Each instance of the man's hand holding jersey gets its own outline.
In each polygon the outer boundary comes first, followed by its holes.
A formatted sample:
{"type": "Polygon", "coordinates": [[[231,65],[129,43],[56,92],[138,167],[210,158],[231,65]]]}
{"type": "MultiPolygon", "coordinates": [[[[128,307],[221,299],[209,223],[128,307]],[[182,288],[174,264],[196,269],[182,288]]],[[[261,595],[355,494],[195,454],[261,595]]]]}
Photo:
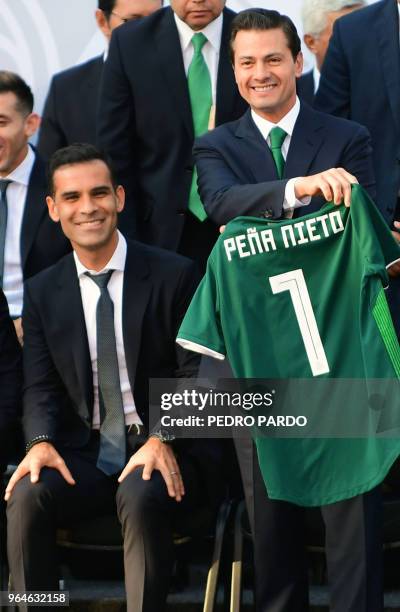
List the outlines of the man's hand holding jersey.
{"type": "Polygon", "coordinates": [[[345,206],[349,207],[351,200],[351,185],[359,183],[357,178],[342,168],[332,168],[320,173],[304,177],[300,177],[295,180],[294,187],[296,198],[301,199],[308,196],[323,196],[326,201],[339,205],[344,201],[345,206]]]}

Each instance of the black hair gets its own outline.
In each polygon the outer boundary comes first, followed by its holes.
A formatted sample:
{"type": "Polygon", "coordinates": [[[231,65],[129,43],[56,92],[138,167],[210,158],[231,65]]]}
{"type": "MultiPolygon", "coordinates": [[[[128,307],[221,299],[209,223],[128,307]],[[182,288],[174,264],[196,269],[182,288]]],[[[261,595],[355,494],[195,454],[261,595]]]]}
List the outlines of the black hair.
{"type": "Polygon", "coordinates": [[[301,49],[301,42],[294,24],[290,18],[285,15],[280,14],[278,11],[259,8],[251,8],[239,12],[232,21],[230,43],[230,52],[233,63],[234,55],[233,47],[236,36],[239,31],[246,30],[260,30],[281,29],[285,35],[288,45],[294,60],[296,59],[301,49]]]}
{"type": "Polygon", "coordinates": [[[8,71],[0,70],[0,94],[11,92],[17,97],[17,110],[22,113],[28,115],[33,111],[34,99],[31,89],[21,77],[15,73],[8,71]]]}
{"type": "Polygon", "coordinates": [[[53,197],[55,192],[54,185],[54,174],[61,166],[71,165],[99,160],[105,163],[110,173],[111,181],[115,190],[118,184],[115,178],[110,161],[106,154],[90,144],[84,143],[75,143],[57,150],[50,158],[48,168],[48,184],[49,192],[53,197]]]}

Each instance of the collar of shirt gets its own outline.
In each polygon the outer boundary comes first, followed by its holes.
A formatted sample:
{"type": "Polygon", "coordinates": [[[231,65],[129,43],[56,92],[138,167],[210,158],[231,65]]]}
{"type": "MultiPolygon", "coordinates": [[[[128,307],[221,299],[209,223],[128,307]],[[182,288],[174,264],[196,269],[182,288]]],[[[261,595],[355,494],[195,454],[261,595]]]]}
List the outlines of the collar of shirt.
{"type": "Polygon", "coordinates": [[[288,144],[292,135],[294,128],[300,109],[300,103],[298,98],[296,95],[296,101],[293,107],[277,124],[275,124],[263,118],[252,110],[251,112],[252,118],[254,122],[260,131],[264,139],[269,141],[269,134],[272,129],[277,126],[281,127],[287,134],[284,144],[288,149],[288,144]]]}
{"type": "Polygon", "coordinates": [[[316,65],[315,65],[313,69],[313,75],[314,89],[314,93],[316,93],[318,89],[320,80],[321,73],[320,72],[316,65]]]}
{"type": "Polygon", "coordinates": [[[77,270],[78,278],[80,278],[88,272],[91,274],[95,275],[103,273],[109,270],[116,270],[124,272],[127,250],[127,244],[125,239],[121,233],[117,230],[118,236],[118,241],[117,246],[112,256],[109,261],[103,269],[99,271],[94,271],[87,268],[81,263],[75,251],[73,253],[77,270]]]}
{"type": "Polygon", "coordinates": [[[22,162],[9,175],[4,178],[28,187],[30,177],[35,160],[35,154],[30,146],[28,144],[28,150],[27,154],[22,162]]]}
{"type": "Polygon", "coordinates": [[[204,29],[197,31],[192,30],[191,28],[174,13],[174,17],[178,32],[183,54],[190,44],[194,34],[201,32],[205,35],[209,43],[214,49],[217,54],[219,52],[221,42],[223,21],[223,17],[222,13],[214,20],[207,25],[204,29]]]}

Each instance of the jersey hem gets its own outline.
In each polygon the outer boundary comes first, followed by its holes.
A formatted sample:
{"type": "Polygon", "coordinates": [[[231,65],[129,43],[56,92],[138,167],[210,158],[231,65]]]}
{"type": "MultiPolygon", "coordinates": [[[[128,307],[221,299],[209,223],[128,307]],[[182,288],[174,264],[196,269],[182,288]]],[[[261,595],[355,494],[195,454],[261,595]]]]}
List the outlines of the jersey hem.
{"type": "Polygon", "coordinates": [[[205,355],[210,356],[221,361],[225,359],[225,355],[216,351],[197,342],[188,339],[177,337],[176,342],[185,349],[205,355]]]}
{"type": "Polygon", "coordinates": [[[334,503],[348,499],[367,492],[371,490],[376,486],[382,483],[387,474],[394,463],[399,456],[399,452],[395,451],[384,465],[384,466],[374,478],[364,483],[341,492],[323,497],[317,502],[308,499],[303,497],[299,497],[277,492],[269,489],[264,479],[269,498],[282,501],[286,501],[304,507],[318,507],[334,503]]]}

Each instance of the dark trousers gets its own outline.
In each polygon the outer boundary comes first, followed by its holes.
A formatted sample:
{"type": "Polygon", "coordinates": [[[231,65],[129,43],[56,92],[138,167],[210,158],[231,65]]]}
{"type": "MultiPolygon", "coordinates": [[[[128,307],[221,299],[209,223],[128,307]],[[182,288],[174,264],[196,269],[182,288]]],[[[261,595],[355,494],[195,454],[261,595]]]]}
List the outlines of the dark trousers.
{"type": "MultiPolygon", "coordinates": [[[[253,487],[249,488],[249,478],[245,484],[245,490],[248,495],[250,521],[253,525],[256,587],[256,612],[305,612],[309,610],[305,522],[305,508],[283,501],[269,499],[258,464],[256,452],[252,451],[252,464],[253,487]]],[[[320,507],[325,527],[325,546],[330,589],[330,612],[379,612],[383,610],[382,546],[381,531],[381,504],[379,487],[369,492],[340,502],[320,507]]],[[[239,459],[245,460],[250,461],[248,450],[239,454],[239,459]]]]}
{"type": "Polygon", "coordinates": [[[74,521],[106,514],[117,511],[121,523],[124,542],[124,564],[128,612],[151,612],[164,610],[174,558],[173,539],[174,526],[179,523],[181,517],[199,506],[200,487],[195,468],[183,453],[179,460],[186,493],[182,502],[178,503],[168,496],[166,487],[160,472],[154,471],[150,481],[142,480],[142,469],[134,470],[119,486],[115,477],[108,477],[95,467],[99,441],[95,439],[85,450],[60,451],[76,482],[75,486],[68,485],[56,469],[43,468],[39,483],[31,484],[29,475],[19,481],[8,503],[8,554],[13,586],[16,591],[36,591],[58,590],[58,581],[56,547],[56,527],[70,524],[74,521]]]}

